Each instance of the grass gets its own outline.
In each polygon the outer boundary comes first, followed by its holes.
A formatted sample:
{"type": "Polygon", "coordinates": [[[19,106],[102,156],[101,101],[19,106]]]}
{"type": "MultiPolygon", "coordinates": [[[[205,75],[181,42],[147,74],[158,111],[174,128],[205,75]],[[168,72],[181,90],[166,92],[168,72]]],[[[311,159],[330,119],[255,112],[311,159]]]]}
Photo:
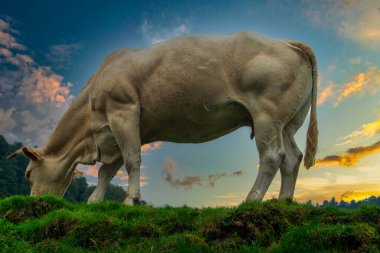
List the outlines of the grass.
{"type": "Polygon", "coordinates": [[[245,203],[235,208],[217,208],[163,207],[139,206],[129,207],[113,202],[107,202],[95,204],[76,204],[51,196],[38,197],[14,196],[0,200],[0,252],[146,252],[294,252],[380,252],[380,208],[372,206],[363,206],[356,210],[349,210],[334,208],[317,208],[313,206],[284,201],[273,201],[245,203]]]}

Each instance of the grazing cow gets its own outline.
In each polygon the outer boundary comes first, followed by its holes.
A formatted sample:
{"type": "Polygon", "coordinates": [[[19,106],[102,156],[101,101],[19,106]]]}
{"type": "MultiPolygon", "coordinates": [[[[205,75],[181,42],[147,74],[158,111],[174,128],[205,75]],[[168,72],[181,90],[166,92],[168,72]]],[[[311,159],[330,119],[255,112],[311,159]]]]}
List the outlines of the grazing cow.
{"type": "Polygon", "coordinates": [[[39,148],[22,148],[9,157],[22,154],[31,159],[25,174],[31,183],[31,195],[50,193],[63,196],[69,184],[77,164],[93,164],[98,161],[104,163],[99,171],[99,183],[89,202],[102,201],[107,186],[121,166],[125,164],[129,177],[125,204],[138,203],[140,198],[140,183],[141,145],[157,141],[166,141],[180,143],[199,143],[213,140],[244,126],[252,127],[251,138],[255,137],[260,159],[260,169],[256,180],[246,200],[262,200],[279,167],[281,174],[281,186],[279,198],[293,198],[299,166],[303,156],[294,139],[294,135],[303,123],[311,106],[310,119],[304,163],[307,169],[314,165],[318,134],[316,113],[317,73],[316,59],[310,48],[302,43],[272,39],[255,33],[241,32],[236,34],[217,36],[181,36],[141,50],[122,49],[111,54],[85,86],[75,101],[62,117],[46,145],[39,148]]]}

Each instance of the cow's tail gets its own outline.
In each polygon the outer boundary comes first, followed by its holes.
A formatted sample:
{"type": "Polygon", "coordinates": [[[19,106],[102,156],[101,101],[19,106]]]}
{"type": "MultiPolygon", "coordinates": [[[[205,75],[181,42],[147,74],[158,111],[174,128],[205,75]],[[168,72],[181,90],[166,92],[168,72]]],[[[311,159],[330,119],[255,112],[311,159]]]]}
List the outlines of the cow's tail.
{"type": "Polygon", "coordinates": [[[315,156],[317,151],[318,143],[318,135],[317,114],[316,110],[317,96],[317,86],[318,80],[317,67],[317,63],[316,58],[312,50],[306,45],[302,43],[297,42],[289,41],[289,44],[302,50],[306,55],[309,59],[312,67],[312,84],[311,105],[310,120],[307,133],[307,137],[306,148],[304,158],[304,166],[308,169],[314,165],[315,161],[315,156]]]}

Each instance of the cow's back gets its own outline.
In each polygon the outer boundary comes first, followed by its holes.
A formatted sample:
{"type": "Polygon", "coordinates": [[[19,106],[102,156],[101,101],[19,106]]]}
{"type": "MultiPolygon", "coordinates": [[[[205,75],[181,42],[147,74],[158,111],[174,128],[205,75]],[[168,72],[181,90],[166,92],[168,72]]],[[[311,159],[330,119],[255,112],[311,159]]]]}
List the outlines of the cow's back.
{"type": "Polygon", "coordinates": [[[216,138],[244,125],[252,125],[251,117],[242,106],[234,102],[244,99],[244,94],[241,94],[241,86],[247,63],[258,55],[274,55],[285,58],[287,53],[291,51],[286,43],[253,33],[242,32],[237,34],[218,36],[181,36],[147,48],[136,51],[117,54],[99,71],[94,94],[106,94],[106,98],[99,95],[99,103],[103,104],[110,98],[127,103],[135,102],[141,105],[141,134],[146,141],[165,140],[179,142],[198,142],[216,138]]]}

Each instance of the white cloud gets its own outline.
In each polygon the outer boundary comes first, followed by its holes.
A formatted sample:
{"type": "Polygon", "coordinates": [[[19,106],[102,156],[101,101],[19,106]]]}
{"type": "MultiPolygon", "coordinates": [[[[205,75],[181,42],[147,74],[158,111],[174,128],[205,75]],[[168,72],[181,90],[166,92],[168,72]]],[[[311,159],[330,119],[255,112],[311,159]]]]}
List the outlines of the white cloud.
{"type": "Polygon", "coordinates": [[[357,1],[351,0],[326,0],[322,1],[304,0],[303,2],[306,8],[305,15],[313,25],[326,29],[332,29],[341,36],[361,45],[365,46],[370,49],[376,50],[380,50],[380,2],[376,0],[357,1]]]}
{"type": "Polygon", "coordinates": [[[47,59],[55,68],[60,69],[65,68],[73,63],[73,55],[83,46],[79,43],[71,43],[67,44],[59,44],[53,45],[49,48],[49,52],[46,56],[47,59]]]}
{"type": "Polygon", "coordinates": [[[155,26],[147,20],[144,20],[140,27],[140,30],[143,36],[149,43],[153,45],[178,36],[184,34],[188,33],[188,26],[184,23],[182,23],[177,26],[170,28],[166,28],[159,26],[155,26]]]}

